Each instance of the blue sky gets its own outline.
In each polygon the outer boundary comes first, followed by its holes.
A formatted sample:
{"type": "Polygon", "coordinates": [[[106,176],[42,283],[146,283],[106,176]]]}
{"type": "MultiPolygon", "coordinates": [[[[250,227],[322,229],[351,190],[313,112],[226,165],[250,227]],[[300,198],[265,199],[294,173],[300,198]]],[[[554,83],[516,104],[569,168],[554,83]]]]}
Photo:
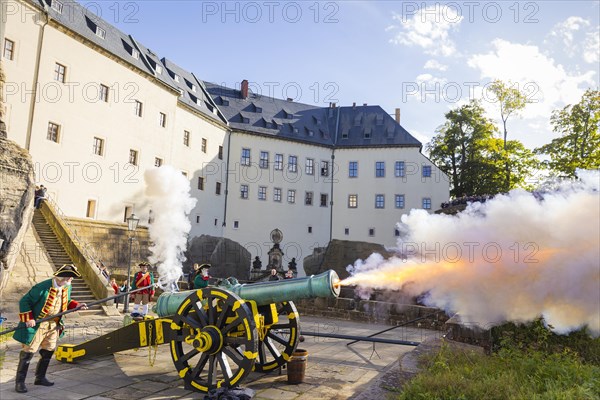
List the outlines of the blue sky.
{"type": "Polygon", "coordinates": [[[334,101],[340,105],[377,104],[393,115],[395,107],[401,108],[403,126],[425,144],[444,121],[444,113],[474,98],[481,98],[489,116],[499,121],[499,112],[493,98],[485,93],[485,85],[495,78],[512,81],[525,91],[532,102],[520,116],[509,119],[509,138],[519,139],[529,148],[537,147],[556,137],[549,123],[550,111],[578,101],[585,89],[599,87],[600,52],[599,35],[599,1],[467,1],[445,2],[397,1],[229,1],[121,1],[81,2],[158,54],[193,72],[201,79],[237,88],[242,79],[248,79],[254,92],[324,106],[334,101]]]}

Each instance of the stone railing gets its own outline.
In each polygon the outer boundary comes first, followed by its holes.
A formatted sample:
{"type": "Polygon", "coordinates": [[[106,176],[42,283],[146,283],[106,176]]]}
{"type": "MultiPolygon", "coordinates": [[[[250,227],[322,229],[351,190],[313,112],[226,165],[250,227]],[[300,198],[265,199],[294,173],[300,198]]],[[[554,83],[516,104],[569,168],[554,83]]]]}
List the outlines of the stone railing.
{"type": "Polygon", "coordinates": [[[55,202],[50,198],[42,202],[40,210],[53,231],[71,259],[77,267],[96,298],[104,298],[112,293],[112,288],[108,284],[108,280],[101,272],[92,256],[87,250],[87,247],[71,229],[55,202]]]}

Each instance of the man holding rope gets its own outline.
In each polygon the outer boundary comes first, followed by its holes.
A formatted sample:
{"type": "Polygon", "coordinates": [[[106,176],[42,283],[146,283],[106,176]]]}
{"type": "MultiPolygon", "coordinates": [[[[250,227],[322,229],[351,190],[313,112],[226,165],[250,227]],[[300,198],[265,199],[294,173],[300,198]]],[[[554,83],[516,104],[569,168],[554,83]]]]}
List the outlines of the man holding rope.
{"type": "Polygon", "coordinates": [[[19,303],[20,311],[20,322],[14,334],[13,338],[23,344],[19,359],[15,382],[15,390],[19,393],[27,392],[25,381],[31,359],[38,350],[41,356],[36,368],[34,385],[51,386],[55,383],[49,381],[46,377],[46,372],[57,344],[58,338],[62,336],[64,327],[61,316],[36,325],[36,320],[72,309],[87,309],[87,304],[79,303],[71,299],[71,281],[76,277],[82,277],[73,264],[65,264],[54,273],[54,278],[43,281],[32,287],[21,299],[19,303]]]}

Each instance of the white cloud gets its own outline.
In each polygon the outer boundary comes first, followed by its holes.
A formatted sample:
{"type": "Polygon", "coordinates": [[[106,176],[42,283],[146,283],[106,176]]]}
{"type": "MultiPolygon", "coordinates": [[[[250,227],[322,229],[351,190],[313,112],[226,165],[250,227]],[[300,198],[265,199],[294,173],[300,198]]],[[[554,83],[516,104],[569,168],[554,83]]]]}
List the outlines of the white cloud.
{"type": "Polygon", "coordinates": [[[418,9],[411,17],[395,14],[392,18],[401,23],[401,27],[393,26],[387,30],[394,30],[398,28],[401,30],[390,41],[395,44],[421,47],[425,53],[433,55],[449,56],[457,54],[457,50],[454,41],[450,39],[449,34],[451,30],[457,30],[463,18],[454,8],[435,3],[435,5],[418,9]]]}
{"type": "MultiPolygon", "coordinates": [[[[578,102],[585,89],[597,85],[597,74],[593,70],[568,74],[561,64],[557,64],[555,60],[544,55],[537,46],[513,43],[500,39],[495,39],[492,43],[493,50],[486,54],[476,54],[469,57],[468,62],[469,66],[479,71],[480,79],[490,81],[496,79],[515,82],[532,102],[524,110],[523,117],[528,118],[544,117],[549,118],[552,110],[563,107],[567,104],[572,104],[578,102]]],[[[488,110],[494,110],[496,106],[492,101],[492,97],[488,94],[484,99],[484,107],[488,110]]]]}
{"type": "Polygon", "coordinates": [[[443,72],[447,70],[449,66],[440,63],[440,62],[434,59],[429,59],[425,64],[423,68],[425,69],[429,69],[438,70],[443,72]]]}
{"type": "Polygon", "coordinates": [[[584,45],[583,56],[584,60],[589,63],[594,63],[597,65],[600,61],[600,29],[595,30],[597,31],[587,32],[586,39],[584,45]]]}
{"type": "Polygon", "coordinates": [[[563,52],[569,57],[581,56],[585,62],[598,64],[600,61],[600,30],[596,27],[595,31],[589,20],[578,16],[570,16],[565,21],[555,24],[549,34],[549,40],[545,40],[545,44],[554,47],[553,51],[563,52]]]}

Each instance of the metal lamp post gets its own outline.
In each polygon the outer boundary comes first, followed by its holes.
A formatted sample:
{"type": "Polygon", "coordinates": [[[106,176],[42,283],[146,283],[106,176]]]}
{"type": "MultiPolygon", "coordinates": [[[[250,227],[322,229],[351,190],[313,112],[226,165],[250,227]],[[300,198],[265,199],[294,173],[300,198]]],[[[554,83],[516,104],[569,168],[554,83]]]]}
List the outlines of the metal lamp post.
{"type": "MultiPolygon", "coordinates": [[[[134,239],[136,230],[139,222],[139,219],[134,216],[136,215],[132,213],[130,217],[126,219],[128,224],[129,239],[129,254],[127,274],[127,284],[126,291],[130,291],[131,269],[132,247],[132,243],[134,239]]],[[[123,309],[124,314],[129,313],[129,295],[126,295],[124,303],[124,311],[123,309]]]]}

